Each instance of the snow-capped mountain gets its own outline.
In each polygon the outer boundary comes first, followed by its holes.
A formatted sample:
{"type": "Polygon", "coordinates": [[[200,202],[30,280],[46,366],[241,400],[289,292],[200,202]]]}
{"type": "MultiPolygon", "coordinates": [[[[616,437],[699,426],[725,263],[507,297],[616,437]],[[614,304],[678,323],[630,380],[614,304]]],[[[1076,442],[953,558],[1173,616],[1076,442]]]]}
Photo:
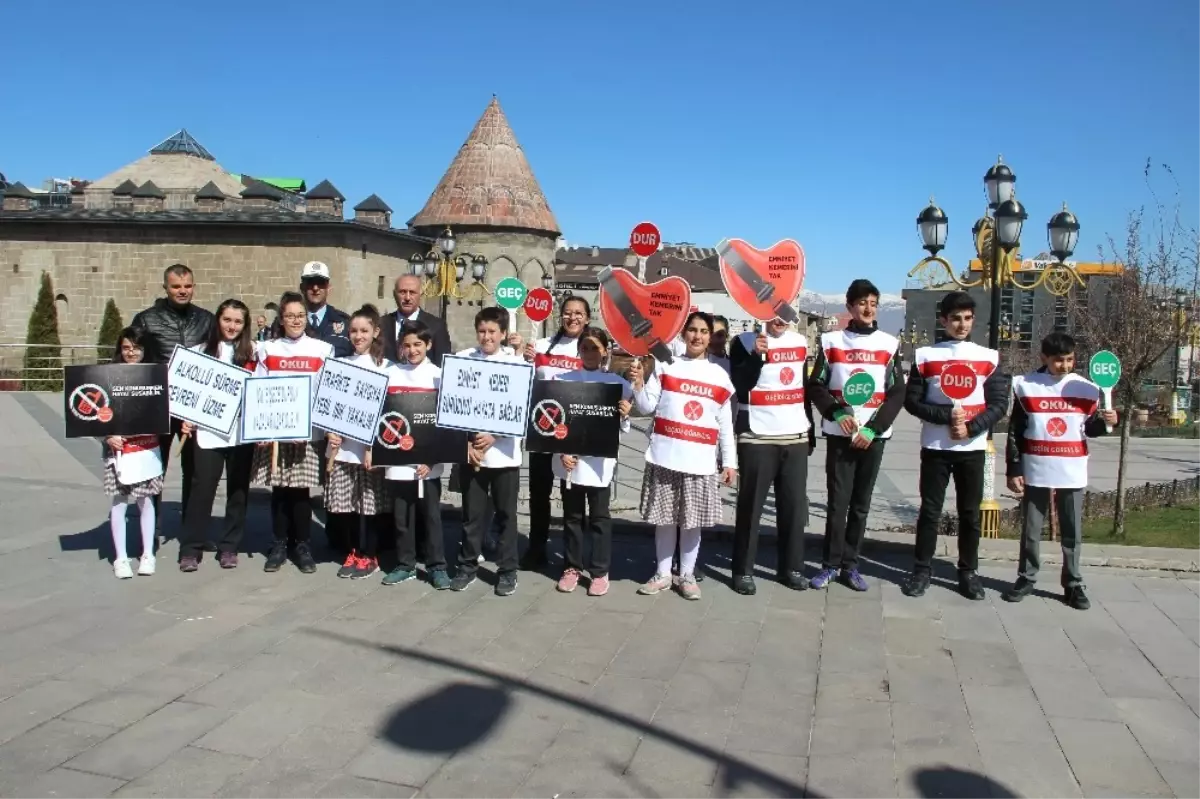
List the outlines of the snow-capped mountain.
{"type": "MultiPolygon", "coordinates": [[[[894,334],[904,328],[906,301],[897,294],[881,294],[879,306],[878,325],[881,330],[894,334]]],[[[799,295],[798,304],[804,310],[813,311],[832,316],[845,313],[845,294],[819,293],[805,290],[799,295]]]]}

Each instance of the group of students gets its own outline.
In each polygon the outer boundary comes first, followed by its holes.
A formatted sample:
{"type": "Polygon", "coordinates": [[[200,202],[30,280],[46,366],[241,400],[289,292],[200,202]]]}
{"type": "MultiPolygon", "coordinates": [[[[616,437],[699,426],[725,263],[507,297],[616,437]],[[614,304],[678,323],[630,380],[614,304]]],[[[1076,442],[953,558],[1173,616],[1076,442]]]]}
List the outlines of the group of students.
{"type": "MultiPolygon", "coordinates": [[[[703,528],[721,523],[720,485],[737,486],[732,584],[735,592],[753,595],[758,532],[767,494],[774,488],[779,546],[778,580],[791,589],[824,588],[835,580],[858,592],[868,589],[857,562],[883,453],[901,408],[922,420],[921,497],[912,573],[902,591],[921,597],[929,586],[937,529],[948,480],[955,479],[959,521],[959,591],[973,600],[984,596],[976,574],[986,438],[1016,395],[1007,451],[1009,489],[1026,495],[1020,578],[1004,599],[1017,602],[1030,592],[1038,571],[1037,543],[1052,490],[1057,498],[1065,557],[1063,585],[1072,606],[1088,606],[1079,571],[1079,503],[1086,480],[1087,436],[1102,435],[1117,421],[1113,410],[1099,411],[1099,389],[1073,373],[1074,341],[1056,332],[1042,342],[1044,370],[1012,381],[1000,368],[998,352],[969,342],[976,303],[966,292],[950,292],[938,308],[947,341],[918,349],[906,382],[898,340],[876,327],[879,291],[867,280],[855,280],[845,295],[851,318],[844,329],[823,333],[810,369],[807,338],[778,318],[732,339],[725,357],[727,325],[698,310],[689,315],[669,361],[633,361],[623,376],[610,371],[612,343],[580,296],[564,299],[558,332],[526,346],[508,330],[508,311],[482,308],[475,318],[476,346],[457,353],[472,358],[533,363],[536,379],[609,382],[623,386],[617,409],[625,433],[633,414],[651,418],[640,513],[655,529],[655,572],[637,591],[646,595],[674,589],[687,600],[700,598],[697,565],[703,528]],[[809,579],[804,569],[808,460],[816,445],[815,414],[826,441],[827,518],[819,571],[809,579]],[[940,372],[949,363],[968,363],[980,378],[971,397],[955,404],[940,389],[940,372]],[[876,389],[866,404],[850,405],[841,393],[848,379],[861,371],[871,375],[876,389]]],[[[372,467],[370,447],[319,430],[306,442],[247,443],[183,425],[197,447],[179,554],[180,571],[193,572],[201,565],[216,489],[223,471],[227,486],[225,527],[215,547],[221,568],[236,568],[251,484],[270,488],[273,543],[263,568],[276,572],[291,558],[302,573],[317,570],[311,547],[312,490],[322,486],[329,544],[346,556],[337,575],[361,580],[379,572],[379,543],[389,534],[395,538],[396,566],[382,578],[389,586],[416,578],[419,558],[434,589],[466,590],[476,579],[489,519],[497,530],[495,594],[514,594],[519,570],[546,566],[554,483],[562,496],[565,565],[556,588],[569,593],[586,581],[589,596],[607,594],[612,553],[610,502],[617,459],[530,453],[530,547],[518,560],[517,498],[523,454],[521,439],[473,433],[458,464],[464,520],[453,578],[444,552],[440,503],[445,464],[372,467]]],[[[220,304],[208,341],[195,348],[259,375],[307,373],[315,380],[334,348],[306,332],[309,322],[302,294],[288,291],[278,303],[279,337],[253,342],[247,306],[234,298],[220,304]]],[[[433,338],[423,322],[405,321],[399,332],[400,364],[384,358],[379,313],[367,305],[349,318],[350,362],[388,375],[388,392],[438,391],[441,369],[426,357],[433,338]]],[[[116,577],[134,575],[125,547],[125,500],[136,499],[144,542],[138,574],[153,574],[154,504],[163,476],[125,485],[130,458],[158,447],[155,435],[105,439],[105,489],[111,497],[116,577]]],[[[146,353],[145,332],[130,327],[121,333],[114,361],[136,364],[146,353]]]]}

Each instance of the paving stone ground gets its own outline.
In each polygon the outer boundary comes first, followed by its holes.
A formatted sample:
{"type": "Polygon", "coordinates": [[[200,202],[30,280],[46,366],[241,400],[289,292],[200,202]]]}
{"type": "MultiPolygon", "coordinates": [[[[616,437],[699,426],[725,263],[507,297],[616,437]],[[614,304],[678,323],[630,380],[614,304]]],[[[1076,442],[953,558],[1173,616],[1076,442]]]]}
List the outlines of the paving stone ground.
{"type": "MultiPolygon", "coordinates": [[[[997,593],[1014,577],[1011,563],[983,568],[988,600],[972,603],[952,591],[953,567],[944,563],[938,584],[921,601],[901,597],[898,584],[910,563],[903,554],[876,546],[867,552],[868,591],[790,592],[771,581],[773,546],[764,546],[756,598],[740,597],[728,589],[728,546],[706,542],[704,596],[692,604],[671,593],[647,598],[633,593],[653,559],[645,537],[617,540],[613,589],[602,599],[556,593],[551,576],[522,573],[517,595],[498,599],[484,580],[462,594],[334,578],[335,564],[323,563],[316,575],[262,573],[260,555],[225,573],[208,559],[195,575],[174,571],[175,542],[162,546],[159,575],[127,581],[112,579],[106,513],[89,445],[55,440],[53,404],[44,402],[49,418],[0,394],[0,708],[0,796],[342,796],[1200,796],[1200,585],[1192,574],[1088,568],[1093,610],[1080,613],[1060,603],[1055,585],[1016,606],[1001,602],[997,593]]],[[[265,495],[255,495],[248,550],[264,545],[265,495]]],[[[168,532],[177,521],[178,478],[175,468],[164,504],[168,532]]]]}

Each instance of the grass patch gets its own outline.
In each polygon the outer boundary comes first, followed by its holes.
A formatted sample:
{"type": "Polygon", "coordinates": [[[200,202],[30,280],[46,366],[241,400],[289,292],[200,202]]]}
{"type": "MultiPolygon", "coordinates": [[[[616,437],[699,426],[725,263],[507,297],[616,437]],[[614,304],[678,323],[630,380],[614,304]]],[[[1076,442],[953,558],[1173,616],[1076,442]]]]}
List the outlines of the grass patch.
{"type": "Polygon", "coordinates": [[[1200,547],[1200,505],[1193,504],[1128,511],[1126,515],[1124,538],[1114,538],[1112,534],[1112,519],[1097,519],[1085,521],[1083,527],[1083,538],[1086,543],[1193,549],[1200,547]]]}

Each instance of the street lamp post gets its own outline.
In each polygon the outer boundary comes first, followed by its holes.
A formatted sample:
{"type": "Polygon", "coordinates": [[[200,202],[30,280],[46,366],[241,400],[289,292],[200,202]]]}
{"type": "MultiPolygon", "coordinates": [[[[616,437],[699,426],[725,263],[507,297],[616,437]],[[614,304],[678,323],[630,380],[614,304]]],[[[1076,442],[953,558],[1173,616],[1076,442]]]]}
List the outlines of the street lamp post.
{"type": "Polygon", "coordinates": [[[408,258],[413,276],[423,277],[422,296],[440,299],[441,317],[445,318],[450,299],[466,300],[468,305],[473,304],[472,295],[477,295],[481,306],[485,296],[491,292],[483,281],[488,265],[488,259],[480,254],[461,253],[455,258],[454,253],[457,243],[452,231],[448,226],[437,239],[434,248],[424,255],[417,253],[408,258]],[[464,292],[459,286],[466,276],[469,268],[473,281],[464,292]]]}
{"type": "Polygon", "coordinates": [[[1187,299],[1187,291],[1182,288],[1177,288],[1175,294],[1175,306],[1176,310],[1175,317],[1176,326],[1173,353],[1171,395],[1172,401],[1171,420],[1181,420],[1184,415],[1181,411],[1179,386],[1180,374],[1179,363],[1182,352],[1182,340],[1184,313],[1184,309],[1187,299]]]}

